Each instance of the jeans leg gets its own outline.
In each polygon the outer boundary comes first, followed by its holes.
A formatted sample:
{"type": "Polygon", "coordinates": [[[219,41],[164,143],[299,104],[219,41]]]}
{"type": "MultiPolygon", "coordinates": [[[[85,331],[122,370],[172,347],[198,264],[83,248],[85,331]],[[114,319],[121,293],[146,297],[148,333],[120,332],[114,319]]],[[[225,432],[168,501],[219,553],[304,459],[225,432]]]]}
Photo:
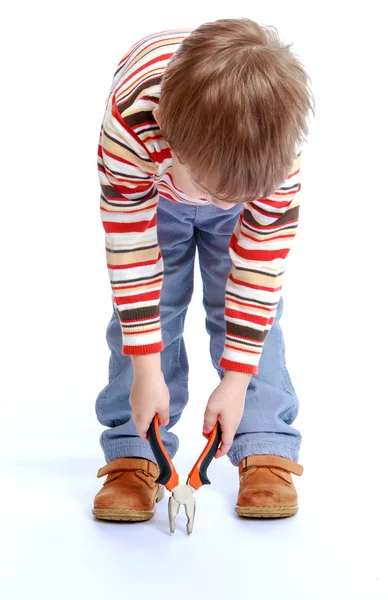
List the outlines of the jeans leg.
{"type": "MultiPolygon", "coordinates": [[[[175,203],[160,196],[157,212],[157,222],[158,242],[163,256],[164,274],[160,304],[162,336],[165,347],[161,353],[161,367],[170,395],[170,421],[168,427],[161,427],[161,437],[170,456],[174,458],[179,442],[177,436],[169,430],[176,424],[188,400],[188,376],[189,368],[183,334],[185,317],[193,293],[194,271],[196,245],[193,229],[196,207],[175,203]]],[[[155,461],[150,445],[139,437],[132,419],[129,398],[134,378],[132,358],[122,354],[122,336],[120,323],[113,303],[113,314],[107,328],[106,335],[107,344],[111,352],[109,363],[109,383],[98,395],[95,408],[98,421],[109,428],[102,432],[100,439],[106,462],[122,457],[136,456],[155,461]]]]}
{"type": "MultiPolygon", "coordinates": [[[[291,426],[298,413],[299,401],[286,366],[284,337],[279,321],[283,311],[283,298],[281,295],[277,310],[275,320],[265,340],[259,363],[259,373],[252,376],[247,391],[244,413],[228,456],[236,467],[244,457],[255,454],[274,454],[297,461],[301,442],[301,434],[291,426]]],[[[226,211],[215,207],[201,207],[195,222],[195,231],[204,293],[203,302],[206,313],[206,329],[210,336],[210,354],[213,365],[222,379],[225,371],[218,364],[223,352],[226,332],[224,314],[226,282],[232,266],[229,254],[229,241],[242,207],[238,205],[226,211]]]]}

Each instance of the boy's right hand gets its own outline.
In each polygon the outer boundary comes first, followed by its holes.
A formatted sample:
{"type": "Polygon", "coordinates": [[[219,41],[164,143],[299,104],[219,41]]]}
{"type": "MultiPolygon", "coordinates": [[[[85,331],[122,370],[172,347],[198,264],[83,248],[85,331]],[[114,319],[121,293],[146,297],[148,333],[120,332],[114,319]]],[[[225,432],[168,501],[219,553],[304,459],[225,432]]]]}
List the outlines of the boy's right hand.
{"type": "Polygon", "coordinates": [[[151,423],[156,413],[158,413],[160,425],[167,425],[169,422],[169,411],[170,395],[162,371],[158,372],[135,374],[130,396],[129,401],[132,408],[132,418],[135,423],[137,432],[142,439],[147,440],[148,438],[147,433],[151,423]]]}

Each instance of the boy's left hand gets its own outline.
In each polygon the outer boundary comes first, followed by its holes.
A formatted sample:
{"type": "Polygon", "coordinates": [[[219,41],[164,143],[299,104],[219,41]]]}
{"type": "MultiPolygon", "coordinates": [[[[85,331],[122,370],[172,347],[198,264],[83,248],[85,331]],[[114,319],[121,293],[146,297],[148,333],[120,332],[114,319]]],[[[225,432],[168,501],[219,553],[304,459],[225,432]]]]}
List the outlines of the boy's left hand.
{"type": "Polygon", "coordinates": [[[249,383],[250,377],[245,374],[227,371],[220,383],[211,395],[208,401],[204,417],[203,433],[207,438],[219,420],[222,432],[221,444],[216,453],[214,458],[219,458],[225,455],[230,449],[232,445],[236,431],[241,421],[244,409],[247,388],[249,383]]]}

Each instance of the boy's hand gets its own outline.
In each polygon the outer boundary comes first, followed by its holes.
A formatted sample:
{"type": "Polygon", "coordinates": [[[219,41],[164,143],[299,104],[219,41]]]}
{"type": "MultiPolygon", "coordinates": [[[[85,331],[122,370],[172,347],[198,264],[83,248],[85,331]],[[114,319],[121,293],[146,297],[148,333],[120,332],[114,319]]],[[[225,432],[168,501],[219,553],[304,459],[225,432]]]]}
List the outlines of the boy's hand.
{"type": "Polygon", "coordinates": [[[147,433],[153,418],[157,412],[159,416],[160,425],[167,425],[169,422],[169,410],[170,396],[169,391],[164,379],[162,371],[154,373],[145,373],[141,375],[135,375],[129,399],[130,404],[132,408],[132,417],[135,423],[137,432],[142,439],[147,440],[148,438],[147,433]]]}
{"type": "Polygon", "coordinates": [[[219,458],[225,455],[230,449],[232,445],[236,431],[240,423],[243,414],[247,389],[251,375],[226,371],[222,380],[210,397],[205,411],[204,420],[203,433],[207,438],[210,433],[219,420],[222,431],[221,445],[215,454],[215,458],[219,458]]]}

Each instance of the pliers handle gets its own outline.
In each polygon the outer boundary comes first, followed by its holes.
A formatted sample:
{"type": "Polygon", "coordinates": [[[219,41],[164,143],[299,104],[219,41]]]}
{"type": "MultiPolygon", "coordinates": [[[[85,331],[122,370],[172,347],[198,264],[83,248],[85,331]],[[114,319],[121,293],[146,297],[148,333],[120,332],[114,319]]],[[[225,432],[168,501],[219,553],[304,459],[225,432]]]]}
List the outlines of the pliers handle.
{"type": "MultiPolygon", "coordinates": [[[[160,436],[158,414],[155,415],[148,431],[148,438],[160,470],[160,474],[155,482],[164,485],[169,492],[179,484],[179,477],[171,460],[165,448],[160,436]]],[[[197,490],[203,485],[211,483],[207,476],[207,470],[212,460],[221,441],[222,431],[218,421],[209,436],[207,444],[190,472],[187,481],[188,485],[197,490]]]]}

